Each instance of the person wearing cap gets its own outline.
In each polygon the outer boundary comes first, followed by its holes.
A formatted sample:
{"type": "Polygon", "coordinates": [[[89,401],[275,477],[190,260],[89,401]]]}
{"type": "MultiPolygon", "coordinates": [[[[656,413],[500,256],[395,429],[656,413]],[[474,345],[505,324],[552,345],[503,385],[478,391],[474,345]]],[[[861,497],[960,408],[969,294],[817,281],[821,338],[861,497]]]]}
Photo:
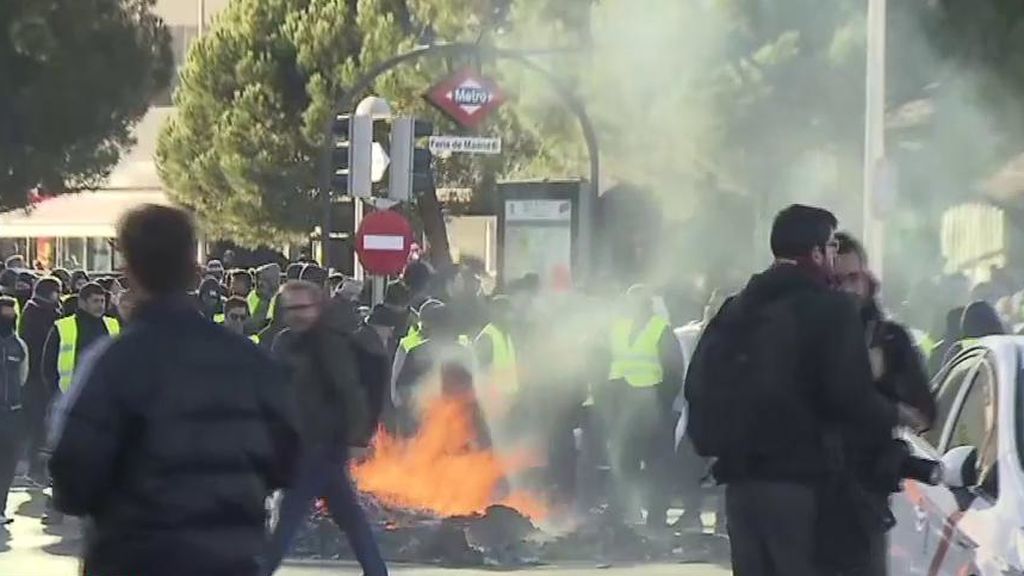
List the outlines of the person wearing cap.
{"type": "Polygon", "coordinates": [[[410,293],[407,287],[400,280],[389,284],[385,290],[384,301],[374,306],[368,318],[368,324],[386,330],[387,334],[385,344],[390,356],[394,356],[399,345],[399,341],[409,332],[411,312],[409,305],[410,293]]]}
{"type": "Polygon", "coordinates": [[[218,281],[212,278],[204,278],[200,284],[197,296],[197,303],[200,313],[207,319],[218,323],[223,321],[223,290],[218,281]]]}
{"type": "Polygon", "coordinates": [[[14,478],[21,448],[23,436],[22,406],[23,398],[23,389],[28,377],[29,369],[28,349],[24,341],[15,333],[16,316],[14,299],[8,296],[0,297],[0,360],[0,525],[4,526],[14,521],[6,515],[8,494],[14,478]]]}
{"type": "Polygon", "coordinates": [[[11,269],[17,271],[23,270],[27,268],[25,256],[19,254],[15,254],[5,259],[4,263],[5,265],[5,269],[11,269]]]}
{"type": "Polygon", "coordinates": [[[24,395],[24,409],[28,439],[29,477],[38,484],[42,484],[45,479],[45,469],[39,456],[45,446],[45,422],[46,412],[52,396],[50,388],[44,384],[42,367],[44,346],[49,332],[61,315],[60,304],[61,284],[56,278],[45,277],[36,282],[33,296],[28,302],[18,320],[18,333],[27,346],[29,355],[29,376],[24,395]]]}
{"type": "Polygon", "coordinates": [[[222,262],[217,259],[210,259],[206,266],[206,276],[213,278],[220,283],[224,278],[225,268],[222,262]]]}
{"type": "Polygon", "coordinates": [[[604,389],[594,389],[595,405],[606,423],[609,439],[613,482],[612,510],[621,521],[634,516],[640,511],[625,509],[637,486],[647,486],[646,503],[648,528],[665,528],[668,506],[670,471],[665,469],[673,454],[675,418],[673,414],[673,404],[681,388],[685,369],[685,358],[668,321],[654,310],[654,294],[647,286],[638,285],[630,288],[625,299],[625,306],[612,322],[607,342],[608,358],[608,381],[604,389]]]}

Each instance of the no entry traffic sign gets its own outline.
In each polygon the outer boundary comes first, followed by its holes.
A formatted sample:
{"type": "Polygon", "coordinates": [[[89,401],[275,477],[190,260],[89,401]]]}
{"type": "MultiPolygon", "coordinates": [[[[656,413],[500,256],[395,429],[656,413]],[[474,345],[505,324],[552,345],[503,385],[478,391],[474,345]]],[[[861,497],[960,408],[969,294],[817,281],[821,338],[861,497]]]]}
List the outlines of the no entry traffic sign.
{"type": "Polygon", "coordinates": [[[368,214],[363,219],[356,234],[356,250],[361,264],[366,271],[373,275],[398,275],[403,271],[407,263],[414,238],[412,226],[404,216],[392,210],[383,210],[368,214]]]}

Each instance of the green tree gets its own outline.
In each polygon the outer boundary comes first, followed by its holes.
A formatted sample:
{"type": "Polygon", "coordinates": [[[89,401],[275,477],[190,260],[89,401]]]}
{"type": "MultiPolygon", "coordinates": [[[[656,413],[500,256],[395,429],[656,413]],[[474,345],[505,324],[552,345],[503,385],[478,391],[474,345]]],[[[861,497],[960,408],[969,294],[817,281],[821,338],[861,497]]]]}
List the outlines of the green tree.
{"type": "MultiPolygon", "coordinates": [[[[192,47],[176,98],[178,113],[161,134],[157,160],[163,177],[178,201],[195,209],[207,233],[246,244],[281,242],[305,236],[317,221],[316,167],[323,126],[334,101],[370,67],[427,40],[480,42],[486,45],[517,41],[536,20],[538,6],[563,4],[557,0],[541,2],[522,0],[237,0],[222,14],[209,34],[192,47]]],[[[546,146],[546,139],[565,124],[529,117],[531,101],[516,73],[500,62],[425,59],[384,74],[370,91],[391,101],[396,113],[434,119],[439,132],[452,133],[457,127],[423,102],[420,94],[449,72],[464,65],[477,65],[502,82],[512,99],[484,130],[502,135],[506,154],[497,159],[451,158],[438,162],[440,187],[490,188],[499,175],[528,173],[534,165],[545,169],[535,175],[550,175],[553,168],[574,175],[580,153],[546,146]]],[[[535,100],[548,104],[550,94],[535,100]]]]}
{"type": "Polygon", "coordinates": [[[129,130],[146,111],[153,98],[168,86],[173,65],[169,32],[161,20],[152,13],[153,0],[13,0],[0,3],[0,19],[7,33],[5,42],[0,45],[0,210],[26,206],[30,189],[40,185],[49,195],[98,187],[133,141],[129,130]]]}

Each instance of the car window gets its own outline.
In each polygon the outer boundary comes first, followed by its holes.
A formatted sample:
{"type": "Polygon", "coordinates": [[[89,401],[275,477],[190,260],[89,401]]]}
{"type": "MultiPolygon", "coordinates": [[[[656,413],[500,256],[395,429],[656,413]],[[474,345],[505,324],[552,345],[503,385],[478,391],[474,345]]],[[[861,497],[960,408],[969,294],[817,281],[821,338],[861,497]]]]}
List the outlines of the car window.
{"type": "Polygon", "coordinates": [[[940,442],[951,412],[954,407],[960,392],[967,378],[978,364],[979,360],[978,356],[970,356],[959,361],[947,371],[936,389],[937,414],[934,426],[922,437],[933,447],[939,447],[940,442]]]}
{"type": "Polygon", "coordinates": [[[997,385],[995,371],[990,363],[986,361],[972,377],[967,392],[959,406],[946,449],[962,446],[974,446],[978,451],[977,466],[980,489],[995,497],[995,469],[998,450],[997,385]]]}

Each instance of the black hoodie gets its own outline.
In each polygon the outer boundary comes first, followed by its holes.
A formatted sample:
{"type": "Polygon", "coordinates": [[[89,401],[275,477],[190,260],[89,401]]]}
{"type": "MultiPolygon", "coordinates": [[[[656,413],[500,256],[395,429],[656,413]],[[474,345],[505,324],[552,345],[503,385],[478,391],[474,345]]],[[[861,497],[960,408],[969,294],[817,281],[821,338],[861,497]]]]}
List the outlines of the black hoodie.
{"type": "MultiPolygon", "coordinates": [[[[868,445],[880,445],[889,440],[897,419],[895,407],[881,396],[873,385],[863,326],[856,304],[846,295],[830,290],[823,276],[802,266],[779,264],[752,278],[740,294],[726,303],[709,325],[705,336],[726,327],[738,315],[757,315],[761,323],[751,334],[752,362],[749,373],[758,376],[762,387],[770,383],[775,388],[758,391],[758,405],[748,429],[751,436],[745,444],[744,461],[717,461],[715,468],[716,478],[723,483],[753,479],[815,484],[823,480],[826,472],[823,438],[827,431],[839,429],[861,438],[868,445]]],[[[705,366],[698,348],[690,370],[714,370],[713,366],[705,366]]]]}

